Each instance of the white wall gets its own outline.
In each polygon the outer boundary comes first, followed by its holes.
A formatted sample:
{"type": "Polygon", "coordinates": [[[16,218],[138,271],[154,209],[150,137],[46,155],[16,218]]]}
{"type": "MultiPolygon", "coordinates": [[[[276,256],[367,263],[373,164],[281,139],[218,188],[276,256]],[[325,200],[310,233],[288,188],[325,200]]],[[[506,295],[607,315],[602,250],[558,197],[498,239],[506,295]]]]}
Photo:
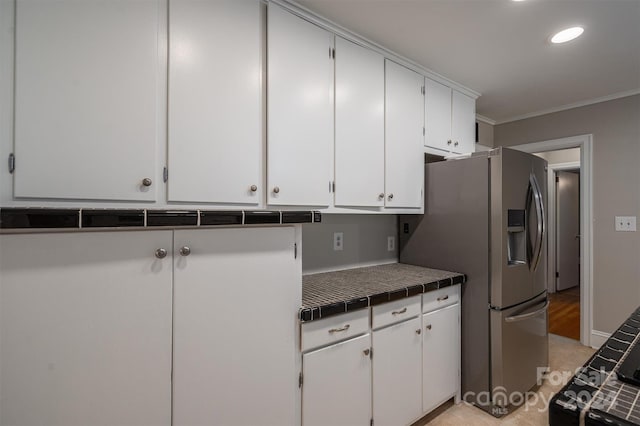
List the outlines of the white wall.
{"type": "Polygon", "coordinates": [[[572,149],[567,149],[552,151],[537,153],[534,154],[546,160],[550,165],[563,163],[576,162],[580,162],[580,148],[570,148],[572,149]]]}
{"type": "Polygon", "coordinates": [[[394,263],[398,261],[397,241],[398,229],[398,222],[397,215],[335,215],[323,214],[321,224],[303,224],[302,229],[303,274],[386,263],[394,263]],[[344,236],[344,245],[342,251],[333,251],[333,232],[342,232],[344,236]],[[387,238],[390,236],[396,237],[395,248],[392,252],[387,250],[387,238]]]}
{"type": "Polygon", "coordinates": [[[595,330],[608,333],[613,332],[640,303],[640,234],[636,232],[616,232],[614,228],[614,215],[640,215],[640,94],[623,98],[495,126],[495,146],[510,146],[585,134],[593,134],[593,239],[594,243],[593,252],[593,322],[595,330]]]}

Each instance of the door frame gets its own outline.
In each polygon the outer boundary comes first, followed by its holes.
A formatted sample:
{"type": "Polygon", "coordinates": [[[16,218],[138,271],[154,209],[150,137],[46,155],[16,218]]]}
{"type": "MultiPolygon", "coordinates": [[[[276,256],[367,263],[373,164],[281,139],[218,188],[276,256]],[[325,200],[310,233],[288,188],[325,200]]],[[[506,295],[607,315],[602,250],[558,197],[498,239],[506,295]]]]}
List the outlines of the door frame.
{"type": "MultiPolygon", "coordinates": [[[[579,169],[582,174],[580,162],[567,162],[550,165],[548,165],[547,183],[548,187],[548,218],[547,222],[548,226],[548,284],[547,289],[550,294],[556,292],[556,278],[555,273],[557,270],[557,217],[557,190],[555,178],[557,171],[566,171],[579,169]]],[[[582,216],[582,211],[579,215],[582,216]]]]}
{"type": "Polygon", "coordinates": [[[580,233],[582,237],[580,243],[581,270],[580,295],[580,340],[583,345],[591,346],[593,330],[593,320],[592,316],[593,308],[593,214],[593,134],[585,134],[569,137],[510,146],[509,148],[531,153],[550,151],[572,148],[580,148],[580,198],[580,211],[581,215],[580,222],[580,233]]]}

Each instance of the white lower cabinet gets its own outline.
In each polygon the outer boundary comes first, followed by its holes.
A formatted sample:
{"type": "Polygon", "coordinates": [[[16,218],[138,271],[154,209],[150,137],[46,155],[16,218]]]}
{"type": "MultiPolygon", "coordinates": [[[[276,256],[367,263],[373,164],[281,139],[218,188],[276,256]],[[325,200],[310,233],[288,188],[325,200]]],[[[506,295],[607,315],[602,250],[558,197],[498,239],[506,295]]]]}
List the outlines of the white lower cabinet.
{"type": "Polygon", "coordinates": [[[177,230],[0,235],[0,425],[72,425],[157,425],[292,426],[299,423],[300,391],[298,387],[299,364],[297,340],[297,313],[301,303],[301,258],[294,255],[294,245],[299,237],[294,226],[242,229],[177,230]]]}
{"type": "Polygon", "coordinates": [[[366,334],[346,341],[328,346],[302,355],[303,363],[302,426],[369,426],[371,419],[371,371],[370,348],[371,340],[370,335],[366,334]]]}
{"type": "Polygon", "coordinates": [[[293,226],[267,228],[174,231],[174,327],[173,368],[173,426],[208,425],[241,426],[251,425],[292,426],[296,423],[295,407],[299,392],[297,380],[298,372],[295,338],[297,329],[296,315],[301,303],[301,259],[294,257],[295,232],[293,226]]]}
{"type": "Polygon", "coordinates": [[[0,381],[0,425],[171,425],[171,339],[172,269],[170,256],[160,259],[153,255],[156,249],[171,250],[172,231],[144,231],[138,232],[70,233],[17,235],[0,235],[0,381]]]}
{"type": "Polygon", "coordinates": [[[430,411],[457,393],[459,386],[460,338],[460,330],[459,319],[460,313],[459,302],[447,307],[424,314],[422,318],[423,332],[423,363],[422,367],[423,383],[423,397],[422,408],[425,413],[430,411]]]}
{"type": "Polygon", "coordinates": [[[373,393],[373,418],[375,426],[389,426],[408,425],[422,416],[422,378],[420,374],[422,359],[422,339],[421,320],[418,316],[407,321],[396,324],[383,329],[373,331],[372,342],[374,356],[372,361],[373,393]]]}
{"type": "Polygon", "coordinates": [[[457,397],[460,389],[459,367],[460,363],[460,285],[454,285],[420,295],[377,305],[367,310],[361,310],[301,324],[302,347],[302,426],[355,426],[359,425],[392,426],[410,425],[452,397],[457,397]]]}

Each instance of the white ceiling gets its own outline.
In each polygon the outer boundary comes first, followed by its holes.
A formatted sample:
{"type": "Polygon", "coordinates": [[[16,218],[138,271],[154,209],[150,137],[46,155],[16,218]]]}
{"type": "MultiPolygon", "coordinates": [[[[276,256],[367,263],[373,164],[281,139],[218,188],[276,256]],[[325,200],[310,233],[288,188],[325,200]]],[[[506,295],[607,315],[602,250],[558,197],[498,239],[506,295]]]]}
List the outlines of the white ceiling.
{"type": "Polygon", "coordinates": [[[297,0],[301,5],[358,34],[482,94],[477,103],[477,113],[498,122],[590,100],[640,90],[640,0],[528,0],[517,2],[510,0],[297,0]],[[580,38],[562,45],[551,45],[548,40],[553,33],[573,25],[585,26],[585,32],[580,38]]]}

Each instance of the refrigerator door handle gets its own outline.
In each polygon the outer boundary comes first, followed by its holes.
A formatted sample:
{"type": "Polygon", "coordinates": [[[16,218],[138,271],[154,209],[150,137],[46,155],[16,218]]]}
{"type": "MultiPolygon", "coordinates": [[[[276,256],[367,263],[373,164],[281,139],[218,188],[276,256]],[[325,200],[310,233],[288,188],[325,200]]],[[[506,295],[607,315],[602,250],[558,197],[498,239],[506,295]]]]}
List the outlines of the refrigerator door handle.
{"type": "Polygon", "coordinates": [[[528,313],[511,316],[504,318],[505,322],[516,322],[526,320],[536,316],[546,311],[549,305],[549,301],[546,301],[543,307],[537,310],[528,313]]]}
{"type": "Polygon", "coordinates": [[[545,228],[544,203],[541,191],[536,178],[533,172],[530,176],[530,190],[535,204],[536,212],[536,220],[537,224],[535,246],[530,264],[530,269],[533,271],[537,269],[542,251],[543,245],[543,240],[545,228]]]}

